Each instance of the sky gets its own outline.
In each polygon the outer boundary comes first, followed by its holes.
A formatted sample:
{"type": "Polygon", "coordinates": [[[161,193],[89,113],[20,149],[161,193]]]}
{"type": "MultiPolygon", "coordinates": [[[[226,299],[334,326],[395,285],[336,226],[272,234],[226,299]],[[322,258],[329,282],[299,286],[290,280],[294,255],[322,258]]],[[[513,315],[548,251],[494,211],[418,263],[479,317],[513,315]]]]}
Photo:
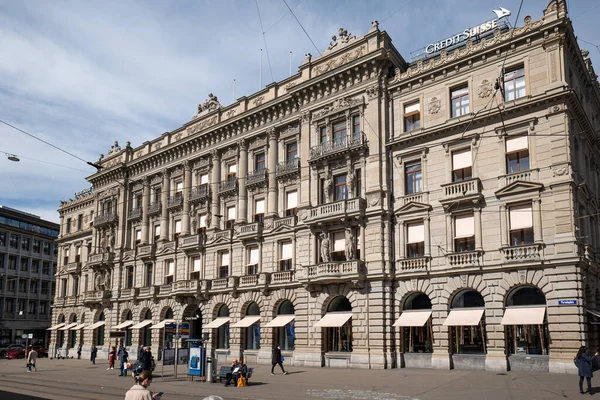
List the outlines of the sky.
{"type": "MultiPolygon", "coordinates": [[[[375,0],[371,1],[339,0],[286,0],[318,49],[314,46],[282,0],[224,0],[70,1],[0,0],[0,119],[20,128],[85,160],[96,161],[101,153],[106,154],[116,139],[122,147],[129,140],[134,148],[189,121],[209,93],[214,93],[224,107],[234,101],[233,82],[235,78],[235,99],[260,90],[260,49],[263,49],[262,86],[289,77],[292,51],[292,73],[296,73],[307,52],[315,56],[326,48],[340,26],[360,37],[371,28],[371,21],[378,20],[380,29],[388,32],[395,46],[408,61],[413,51],[495,17],[491,10],[501,6],[511,11],[510,22],[514,24],[521,0],[375,0]]],[[[57,223],[59,202],[73,197],[73,193],[90,186],[84,179],[96,170],[75,158],[0,123],[0,204],[35,214],[57,223]],[[16,154],[21,162],[10,162],[2,153],[16,154]]],[[[568,11],[581,47],[589,49],[596,71],[600,74],[600,29],[594,24],[600,17],[600,2],[596,0],[568,0],[568,11]]],[[[521,26],[526,15],[539,20],[548,0],[524,0],[517,24],[521,26]]]]}

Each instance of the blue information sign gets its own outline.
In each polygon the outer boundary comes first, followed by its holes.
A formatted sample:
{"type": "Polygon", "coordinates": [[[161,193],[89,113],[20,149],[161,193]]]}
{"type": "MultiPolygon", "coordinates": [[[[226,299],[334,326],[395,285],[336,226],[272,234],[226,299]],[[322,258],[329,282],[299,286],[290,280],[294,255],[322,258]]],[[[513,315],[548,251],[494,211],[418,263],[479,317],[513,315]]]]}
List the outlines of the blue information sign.
{"type": "Polygon", "coordinates": [[[569,299],[571,300],[558,300],[558,304],[561,305],[577,305],[578,303],[578,301],[574,299],[569,299]]]}

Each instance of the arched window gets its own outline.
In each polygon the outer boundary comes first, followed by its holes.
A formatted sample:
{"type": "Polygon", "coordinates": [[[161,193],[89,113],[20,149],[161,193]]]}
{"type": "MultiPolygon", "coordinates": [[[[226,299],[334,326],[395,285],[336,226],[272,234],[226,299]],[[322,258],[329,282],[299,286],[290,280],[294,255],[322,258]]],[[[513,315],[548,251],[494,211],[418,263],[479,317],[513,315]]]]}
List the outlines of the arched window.
{"type": "Polygon", "coordinates": [[[501,324],[505,326],[508,354],[529,354],[548,355],[548,333],[547,324],[545,316],[546,312],[546,299],[544,295],[538,288],[531,286],[524,286],[516,289],[509,294],[506,301],[506,309],[501,324]]]}
{"type": "MultiPolygon", "coordinates": [[[[245,328],[246,332],[245,339],[245,350],[256,350],[260,349],[260,319],[258,321],[249,326],[250,327],[245,328]]],[[[260,316],[260,310],[258,305],[254,302],[247,307],[246,316],[260,316]]]]}
{"type": "Polygon", "coordinates": [[[276,344],[279,344],[282,350],[293,351],[295,348],[295,322],[293,318],[295,311],[294,307],[291,301],[286,300],[279,306],[277,314],[279,316],[290,316],[291,320],[284,325],[276,328],[276,344]]]}
{"type": "Polygon", "coordinates": [[[169,319],[173,319],[174,317],[173,310],[170,308],[168,308],[165,314],[165,320],[169,319]]]}
{"type": "Polygon", "coordinates": [[[451,332],[451,347],[454,354],[486,354],[486,345],[485,318],[484,311],[485,303],[483,298],[479,292],[472,290],[466,290],[457,294],[453,299],[451,304],[452,306],[444,325],[452,327],[451,332]]]}
{"type": "MultiPolygon", "coordinates": [[[[230,346],[230,326],[229,322],[228,322],[217,328],[217,349],[228,349],[230,346]]],[[[226,305],[222,305],[218,310],[217,317],[229,317],[229,310],[226,305]]]]}
{"type": "Polygon", "coordinates": [[[402,336],[402,351],[406,353],[431,353],[433,340],[431,314],[432,305],[428,296],[423,293],[414,293],[408,297],[404,304],[404,309],[400,317],[393,326],[401,328],[402,336]]]}
{"type": "Polygon", "coordinates": [[[351,316],[352,308],[351,304],[345,296],[338,296],[331,301],[328,306],[326,316],[315,326],[321,326],[325,327],[325,340],[327,352],[352,352],[352,320],[351,316]]]}
{"type": "MultiPolygon", "coordinates": [[[[128,347],[132,346],[132,331],[129,326],[126,330],[125,346],[129,346],[128,347]]],[[[125,317],[125,321],[132,321],[132,319],[133,319],[131,310],[128,310],[125,317]]]]}
{"type": "MultiPolygon", "coordinates": [[[[144,346],[151,346],[152,342],[152,337],[151,333],[150,324],[144,327],[143,330],[141,337],[142,337],[144,346]]],[[[150,310],[147,310],[144,317],[145,320],[152,320],[152,314],[150,310]]]]}
{"type": "MultiPolygon", "coordinates": [[[[102,325],[97,328],[97,344],[98,346],[102,346],[104,345],[105,337],[104,339],[105,333],[105,327],[106,326],[102,325]]],[[[105,321],[105,316],[103,312],[102,312],[99,317],[98,321],[105,321]]]]}
{"type": "MultiPolygon", "coordinates": [[[[70,343],[69,343],[71,348],[74,348],[76,343],[77,337],[77,331],[72,329],[70,330],[69,331],[70,339],[70,343]]],[[[75,314],[72,319],[71,323],[77,323],[77,317],[75,314]]]]}
{"type": "MultiPolygon", "coordinates": [[[[59,328],[56,332],[57,332],[57,344],[60,349],[63,346],[64,342],[64,337],[65,335],[63,330],[62,332],[59,328]]],[[[65,319],[64,315],[60,315],[58,321],[59,325],[61,323],[65,323],[65,319]]]]}

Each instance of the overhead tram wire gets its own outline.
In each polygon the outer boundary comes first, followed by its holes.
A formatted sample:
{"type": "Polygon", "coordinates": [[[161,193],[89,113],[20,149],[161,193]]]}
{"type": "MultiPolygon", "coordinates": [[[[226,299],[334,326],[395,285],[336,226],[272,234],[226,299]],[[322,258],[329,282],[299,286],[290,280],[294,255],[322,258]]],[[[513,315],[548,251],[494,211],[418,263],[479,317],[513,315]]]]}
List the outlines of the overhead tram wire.
{"type": "Polygon", "coordinates": [[[397,13],[405,8],[413,2],[415,0],[408,0],[407,2],[395,11],[390,14],[379,22],[380,24],[388,20],[397,13]]]}
{"type": "MultiPolygon", "coordinates": [[[[270,31],[273,28],[291,12],[287,11],[274,23],[268,28],[263,32],[266,33],[270,31]]],[[[298,7],[297,6],[301,4],[303,0],[301,0],[293,6],[290,8],[294,9],[298,7]]]]}
{"type": "Polygon", "coordinates": [[[300,26],[306,35],[317,51],[320,56],[322,53],[318,48],[306,30],[300,22],[288,4],[286,0],[283,0],[283,1],[287,7],[294,17],[297,22],[300,26]]]}
{"type": "Polygon", "coordinates": [[[1,123],[20,132],[37,140],[58,150],[67,154],[95,168],[99,171],[102,167],[99,165],[85,160],[80,157],[69,152],[48,142],[13,125],[5,121],[0,119],[0,123],[1,123]]]}
{"type": "MultiPolygon", "coordinates": [[[[17,155],[19,158],[24,159],[35,161],[55,166],[59,167],[66,168],[77,171],[86,173],[90,173],[87,171],[79,169],[64,165],[54,163],[46,161],[28,157],[20,155],[17,155]]],[[[12,154],[14,153],[7,152],[0,150],[0,153],[12,154]]]]}
{"type": "Polygon", "coordinates": [[[260,11],[258,3],[258,0],[255,0],[255,2],[259,19],[262,34],[268,61],[270,72],[271,78],[271,82],[275,82],[273,75],[272,67],[271,66],[269,54],[268,47],[264,30],[260,11]]]}

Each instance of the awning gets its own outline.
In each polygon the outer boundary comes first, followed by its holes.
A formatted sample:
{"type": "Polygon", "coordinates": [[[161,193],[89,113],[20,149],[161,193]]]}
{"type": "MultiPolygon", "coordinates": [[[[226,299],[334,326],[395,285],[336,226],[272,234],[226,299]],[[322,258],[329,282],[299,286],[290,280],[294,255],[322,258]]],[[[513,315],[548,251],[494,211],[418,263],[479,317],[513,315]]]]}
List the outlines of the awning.
{"type": "Polygon", "coordinates": [[[135,323],[131,320],[127,320],[123,322],[122,323],[117,325],[112,328],[114,329],[121,329],[126,328],[134,324],[135,323]]]}
{"type": "Polygon", "coordinates": [[[242,319],[236,323],[230,326],[233,328],[245,328],[249,327],[255,323],[260,320],[260,316],[259,316],[253,315],[255,316],[247,316],[242,319]]]}
{"type": "Polygon", "coordinates": [[[546,308],[544,307],[521,307],[517,308],[508,308],[506,309],[502,320],[500,325],[538,325],[544,323],[544,319],[546,308]]]}
{"type": "Polygon", "coordinates": [[[395,327],[420,327],[424,326],[427,321],[432,314],[432,310],[425,310],[423,311],[404,311],[393,325],[395,327]]]}
{"type": "Polygon", "coordinates": [[[91,325],[86,327],[85,330],[93,330],[99,327],[104,325],[105,323],[105,321],[99,321],[91,325]]]}
{"type": "Polygon", "coordinates": [[[85,327],[87,325],[83,323],[81,324],[79,324],[71,328],[69,329],[73,331],[79,330],[85,327]]]}
{"type": "Polygon", "coordinates": [[[65,325],[65,323],[61,323],[56,325],[55,325],[49,328],[46,329],[52,331],[55,330],[56,330],[61,327],[65,325]]]}
{"type": "Polygon", "coordinates": [[[264,326],[267,328],[274,328],[283,327],[285,326],[295,319],[295,315],[294,314],[291,314],[287,315],[280,315],[275,318],[264,326]]]}
{"type": "Polygon", "coordinates": [[[341,327],[352,317],[352,313],[327,313],[313,327],[341,327]]]}
{"type": "Polygon", "coordinates": [[[133,325],[130,329],[140,329],[152,324],[152,320],[148,319],[149,320],[144,320],[137,324],[133,325]]]}
{"type": "Polygon", "coordinates": [[[210,323],[203,327],[203,329],[211,329],[218,328],[225,324],[229,322],[230,318],[228,317],[220,317],[210,322],[210,323]]]}
{"type": "Polygon", "coordinates": [[[78,325],[77,322],[74,322],[62,327],[63,328],[57,329],[62,331],[71,330],[69,329],[75,326],[78,325]]]}
{"type": "Polygon", "coordinates": [[[600,312],[595,310],[587,309],[586,310],[587,312],[592,315],[598,318],[600,318],[600,312]]]}
{"type": "Polygon", "coordinates": [[[474,326],[478,325],[484,313],[484,309],[459,309],[455,310],[451,310],[443,325],[448,326],[474,326]]]}
{"type": "Polygon", "coordinates": [[[165,327],[165,324],[175,323],[175,321],[173,320],[163,320],[156,324],[151,327],[150,329],[161,329],[165,327]]]}

